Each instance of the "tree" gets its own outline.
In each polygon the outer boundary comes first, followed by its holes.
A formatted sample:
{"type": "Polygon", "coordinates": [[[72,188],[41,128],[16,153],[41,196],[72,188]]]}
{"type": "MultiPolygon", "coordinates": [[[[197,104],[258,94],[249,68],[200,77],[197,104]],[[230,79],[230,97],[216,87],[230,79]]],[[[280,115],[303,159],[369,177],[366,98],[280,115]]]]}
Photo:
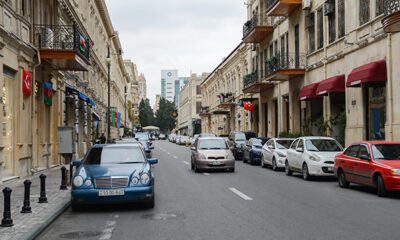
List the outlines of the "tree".
{"type": "Polygon", "coordinates": [[[155,124],[158,128],[159,127],[162,132],[170,131],[175,128],[176,122],[176,117],[173,116],[173,113],[176,111],[174,103],[169,101],[164,98],[160,98],[159,108],[156,113],[155,124]]]}
{"type": "Polygon", "coordinates": [[[141,126],[145,127],[146,126],[154,125],[154,116],[152,108],[151,108],[149,100],[147,98],[146,100],[142,99],[139,106],[139,118],[141,125],[141,126]]]}

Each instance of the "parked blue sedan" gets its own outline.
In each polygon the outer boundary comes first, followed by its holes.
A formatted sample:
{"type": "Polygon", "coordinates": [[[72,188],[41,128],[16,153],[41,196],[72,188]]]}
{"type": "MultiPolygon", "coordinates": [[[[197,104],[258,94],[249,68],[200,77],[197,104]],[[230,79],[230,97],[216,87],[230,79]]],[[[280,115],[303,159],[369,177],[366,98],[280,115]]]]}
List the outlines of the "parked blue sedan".
{"type": "Polygon", "coordinates": [[[112,145],[96,145],[88,152],[82,161],[74,161],[72,164],[78,168],[73,178],[72,189],[71,193],[72,197],[72,206],[73,210],[79,209],[82,205],[91,204],[138,202],[144,203],[148,208],[153,208],[155,199],[154,194],[154,180],[151,170],[151,165],[157,163],[159,159],[147,159],[143,148],[138,144],[116,144],[112,145]]]}
{"type": "Polygon", "coordinates": [[[243,162],[252,164],[259,164],[261,163],[262,153],[262,146],[271,138],[262,137],[258,137],[260,138],[251,138],[243,148],[243,162]]]}

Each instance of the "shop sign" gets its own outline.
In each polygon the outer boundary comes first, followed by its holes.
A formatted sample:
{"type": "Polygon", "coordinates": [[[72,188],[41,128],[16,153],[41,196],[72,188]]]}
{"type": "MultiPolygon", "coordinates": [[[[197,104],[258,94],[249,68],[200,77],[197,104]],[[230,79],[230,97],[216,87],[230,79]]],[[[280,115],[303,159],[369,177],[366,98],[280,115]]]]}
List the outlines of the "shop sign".
{"type": "Polygon", "coordinates": [[[28,70],[23,69],[23,79],[22,86],[23,94],[27,96],[30,96],[32,91],[32,76],[31,72],[27,71],[28,70]]]}

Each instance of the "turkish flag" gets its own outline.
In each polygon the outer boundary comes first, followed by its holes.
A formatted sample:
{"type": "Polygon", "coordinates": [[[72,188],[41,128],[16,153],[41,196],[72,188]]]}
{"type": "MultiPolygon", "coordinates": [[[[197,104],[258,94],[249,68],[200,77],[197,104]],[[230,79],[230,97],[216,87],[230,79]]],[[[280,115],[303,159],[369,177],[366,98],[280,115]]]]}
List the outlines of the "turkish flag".
{"type": "Polygon", "coordinates": [[[248,102],[243,102],[244,108],[245,110],[250,111],[254,111],[255,109],[254,105],[248,102]]]}
{"type": "Polygon", "coordinates": [[[32,79],[31,72],[27,71],[28,70],[23,69],[23,77],[22,86],[23,94],[29,96],[31,95],[32,89],[32,79]]]}

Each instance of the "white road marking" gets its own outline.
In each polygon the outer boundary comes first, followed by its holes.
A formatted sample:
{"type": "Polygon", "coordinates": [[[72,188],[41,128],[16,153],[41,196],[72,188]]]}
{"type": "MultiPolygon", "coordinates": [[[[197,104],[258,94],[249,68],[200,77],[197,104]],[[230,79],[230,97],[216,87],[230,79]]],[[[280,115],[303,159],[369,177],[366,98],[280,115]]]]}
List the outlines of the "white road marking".
{"type": "Polygon", "coordinates": [[[252,198],[246,195],[235,188],[229,188],[230,191],[231,189],[231,191],[239,196],[245,200],[253,200],[252,198]]]}
{"type": "Polygon", "coordinates": [[[210,174],[205,172],[204,174],[203,172],[204,175],[209,176],[210,174]]]}
{"type": "Polygon", "coordinates": [[[112,239],[112,234],[115,228],[116,221],[107,221],[106,223],[106,227],[102,232],[102,234],[100,238],[98,239],[101,240],[107,240],[112,239]]]}
{"type": "Polygon", "coordinates": [[[182,161],[187,165],[191,164],[190,163],[186,161],[182,161]]]}
{"type": "Polygon", "coordinates": [[[169,154],[171,153],[167,152],[168,155],[171,155],[169,154]]]}
{"type": "Polygon", "coordinates": [[[174,159],[177,159],[177,156],[173,156],[174,159]]]}

